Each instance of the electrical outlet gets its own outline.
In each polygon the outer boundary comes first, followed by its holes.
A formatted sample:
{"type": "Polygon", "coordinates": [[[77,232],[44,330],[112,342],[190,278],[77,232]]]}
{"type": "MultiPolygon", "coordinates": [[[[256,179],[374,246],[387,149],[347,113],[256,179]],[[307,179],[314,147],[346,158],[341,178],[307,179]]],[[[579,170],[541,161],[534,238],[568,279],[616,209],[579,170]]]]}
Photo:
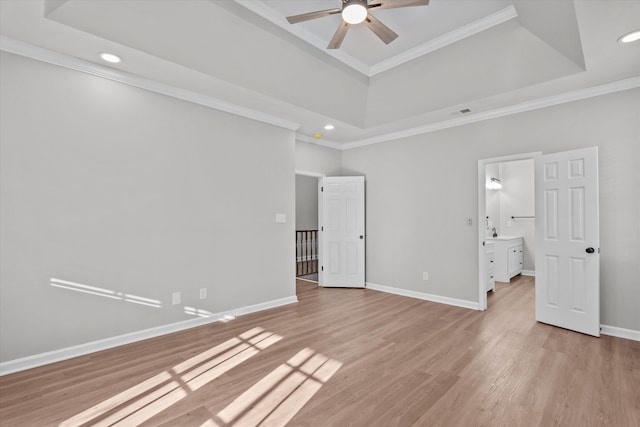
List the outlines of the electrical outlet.
{"type": "Polygon", "coordinates": [[[429,273],[427,272],[423,272],[423,280],[427,281],[428,279],[429,281],[429,273]]]}
{"type": "Polygon", "coordinates": [[[179,292],[173,292],[172,295],[172,304],[175,305],[180,304],[181,302],[181,293],[179,292]]]}
{"type": "Polygon", "coordinates": [[[207,298],[207,288],[201,288],[199,292],[199,298],[202,300],[207,298]]]}

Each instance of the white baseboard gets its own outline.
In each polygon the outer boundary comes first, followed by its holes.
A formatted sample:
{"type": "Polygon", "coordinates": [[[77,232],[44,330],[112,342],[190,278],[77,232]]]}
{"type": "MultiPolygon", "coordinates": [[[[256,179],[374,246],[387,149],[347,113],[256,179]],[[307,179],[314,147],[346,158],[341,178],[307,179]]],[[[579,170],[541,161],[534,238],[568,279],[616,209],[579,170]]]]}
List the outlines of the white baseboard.
{"type": "Polygon", "coordinates": [[[235,309],[187,320],[112,337],[61,349],[38,354],[0,363],[0,376],[5,375],[88,354],[147,339],[196,327],[247,314],[298,302],[297,296],[292,296],[235,309]]]}
{"type": "Polygon", "coordinates": [[[535,277],[535,271],[531,270],[523,270],[521,274],[521,275],[526,276],[531,276],[535,277]]]}
{"type": "Polygon", "coordinates": [[[479,310],[479,303],[472,301],[462,300],[453,298],[430,294],[414,291],[370,283],[365,283],[366,288],[383,292],[419,299],[439,303],[470,309],[479,310]]]}
{"type": "Polygon", "coordinates": [[[627,339],[636,341],[640,341],[640,331],[605,325],[600,325],[600,330],[601,334],[606,335],[627,339]]]}

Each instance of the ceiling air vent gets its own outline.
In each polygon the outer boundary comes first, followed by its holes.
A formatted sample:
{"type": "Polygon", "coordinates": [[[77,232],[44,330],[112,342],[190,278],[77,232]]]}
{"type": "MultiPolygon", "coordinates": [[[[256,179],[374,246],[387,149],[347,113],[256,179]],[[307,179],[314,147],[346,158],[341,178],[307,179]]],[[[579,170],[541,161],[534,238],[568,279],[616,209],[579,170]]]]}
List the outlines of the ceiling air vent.
{"type": "Polygon", "coordinates": [[[472,111],[468,108],[467,108],[460,110],[460,113],[465,114],[465,113],[469,113],[472,111]]]}

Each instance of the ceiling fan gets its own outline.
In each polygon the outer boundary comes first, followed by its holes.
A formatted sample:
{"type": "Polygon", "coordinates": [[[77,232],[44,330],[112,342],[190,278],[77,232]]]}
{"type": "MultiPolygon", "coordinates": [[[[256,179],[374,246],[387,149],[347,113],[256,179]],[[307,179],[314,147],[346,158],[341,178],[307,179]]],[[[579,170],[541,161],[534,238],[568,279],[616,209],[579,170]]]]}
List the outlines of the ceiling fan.
{"type": "Polygon", "coordinates": [[[369,13],[369,10],[378,10],[414,6],[425,6],[429,4],[429,0],[370,0],[370,4],[367,0],[342,0],[342,7],[301,14],[287,17],[288,22],[293,24],[323,17],[338,14],[342,15],[343,20],[328,45],[326,49],[336,49],[340,47],[350,26],[356,24],[363,23],[370,29],[386,44],[388,44],[397,38],[397,34],[369,13]]]}

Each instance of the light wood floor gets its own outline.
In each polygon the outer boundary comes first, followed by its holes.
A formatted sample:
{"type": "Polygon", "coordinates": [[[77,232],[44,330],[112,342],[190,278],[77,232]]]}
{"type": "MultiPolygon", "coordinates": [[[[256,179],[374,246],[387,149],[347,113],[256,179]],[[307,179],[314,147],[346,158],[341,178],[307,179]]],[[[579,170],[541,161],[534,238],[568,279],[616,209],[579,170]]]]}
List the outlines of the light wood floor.
{"type": "Polygon", "coordinates": [[[604,336],[599,339],[534,322],[533,278],[520,277],[508,284],[497,284],[497,290],[489,295],[489,311],[480,312],[366,290],[348,289],[321,289],[308,282],[298,281],[299,303],[138,343],[15,374],[0,377],[0,426],[96,425],[150,425],[183,426],[248,425],[337,426],[640,426],[640,342],[604,336]]]}

